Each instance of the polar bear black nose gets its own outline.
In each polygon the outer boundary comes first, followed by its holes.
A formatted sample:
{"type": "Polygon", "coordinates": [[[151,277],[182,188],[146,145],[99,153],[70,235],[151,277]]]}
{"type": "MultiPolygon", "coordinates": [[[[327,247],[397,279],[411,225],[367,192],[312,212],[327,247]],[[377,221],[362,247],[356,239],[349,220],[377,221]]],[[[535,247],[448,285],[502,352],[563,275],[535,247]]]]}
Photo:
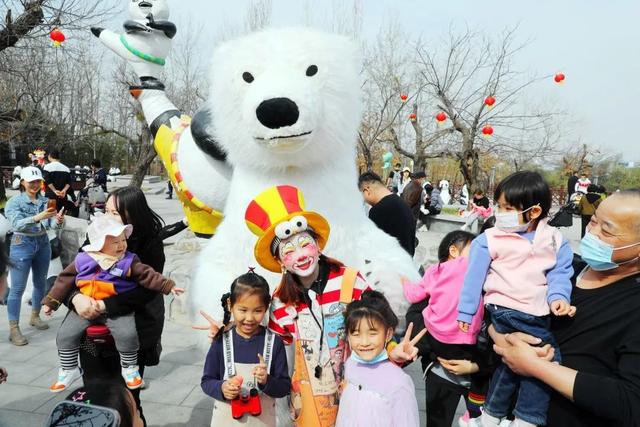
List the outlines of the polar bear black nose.
{"type": "Polygon", "coordinates": [[[299,110],[295,102],[294,102],[288,98],[273,98],[264,101],[256,108],[256,115],[259,121],[265,126],[271,129],[275,129],[292,125],[296,123],[299,117],[299,110]]]}

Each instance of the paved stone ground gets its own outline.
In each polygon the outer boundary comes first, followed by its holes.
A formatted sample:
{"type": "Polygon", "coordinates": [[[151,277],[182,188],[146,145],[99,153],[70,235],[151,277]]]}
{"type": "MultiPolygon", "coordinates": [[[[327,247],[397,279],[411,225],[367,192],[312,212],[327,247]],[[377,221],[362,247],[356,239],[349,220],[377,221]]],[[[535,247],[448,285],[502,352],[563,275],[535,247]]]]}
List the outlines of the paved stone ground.
{"type": "MultiPolygon", "coordinates": [[[[144,376],[148,386],[141,394],[144,409],[149,426],[175,427],[179,426],[200,427],[209,426],[212,402],[201,390],[199,385],[204,361],[202,351],[196,348],[197,332],[190,329],[177,304],[173,303],[172,318],[166,320],[163,341],[164,349],[160,364],[147,370],[144,376]]],[[[65,309],[58,310],[49,322],[51,328],[46,331],[38,331],[28,326],[29,306],[23,303],[21,318],[22,329],[30,343],[23,347],[15,347],[8,342],[8,324],[6,320],[6,307],[0,307],[0,366],[7,368],[9,375],[7,383],[0,385],[0,427],[38,427],[44,424],[50,411],[65,396],[50,393],[47,388],[57,375],[58,364],[55,343],[56,330],[64,316],[65,309]]],[[[163,184],[151,184],[146,189],[150,205],[169,223],[179,220],[182,216],[180,206],[176,200],[165,200],[163,184]]],[[[423,263],[434,262],[437,245],[444,234],[422,230],[417,233],[421,243],[415,259],[423,263]]],[[[418,362],[406,368],[415,382],[422,424],[425,419],[425,387],[418,362]]],[[[193,239],[177,236],[168,241],[167,253],[188,254],[195,249],[193,239]]],[[[188,274],[189,266],[187,259],[194,256],[178,256],[165,267],[172,275],[188,274]]],[[[564,231],[576,247],[579,227],[564,231]]],[[[458,409],[461,415],[463,408],[461,404],[458,409]]]]}

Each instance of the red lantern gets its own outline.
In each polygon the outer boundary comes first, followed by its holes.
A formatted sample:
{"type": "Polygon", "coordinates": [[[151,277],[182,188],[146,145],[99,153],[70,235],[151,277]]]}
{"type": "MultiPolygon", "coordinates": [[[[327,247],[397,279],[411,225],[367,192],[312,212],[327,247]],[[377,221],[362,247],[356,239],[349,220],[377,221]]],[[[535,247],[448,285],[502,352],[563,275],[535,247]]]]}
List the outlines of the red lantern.
{"type": "Polygon", "coordinates": [[[496,101],[494,97],[490,95],[485,98],[484,103],[488,108],[490,108],[494,105],[496,101]]]}
{"type": "Polygon", "coordinates": [[[494,131],[491,125],[485,125],[482,129],[483,136],[486,138],[488,138],[492,135],[494,131]]]}
{"type": "Polygon", "coordinates": [[[565,79],[565,75],[562,73],[557,73],[554,77],[554,81],[558,84],[559,84],[563,83],[565,79]]]}
{"type": "Polygon", "coordinates": [[[439,112],[435,117],[438,125],[442,125],[447,118],[447,115],[443,112],[439,112]]]}
{"type": "Polygon", "coordinates": [[[66,39],[65,35],[57,28],[51,31],[50,36],[50,37],[56,47],[60,46],[66,39]]]}
{"type": "Polygon", "coordinates": [[[409,116],[409,119],[413,122],[415,122],[417,119],[417,115],[415,113],[411,113],[409,116]]]}
{"type": "Polygon", "coordinates": [[[403,103],[407,101],[408,97],[408,95],[406,94],[401,94],[400,97],[402,103],[403,101],[403,103]]]}

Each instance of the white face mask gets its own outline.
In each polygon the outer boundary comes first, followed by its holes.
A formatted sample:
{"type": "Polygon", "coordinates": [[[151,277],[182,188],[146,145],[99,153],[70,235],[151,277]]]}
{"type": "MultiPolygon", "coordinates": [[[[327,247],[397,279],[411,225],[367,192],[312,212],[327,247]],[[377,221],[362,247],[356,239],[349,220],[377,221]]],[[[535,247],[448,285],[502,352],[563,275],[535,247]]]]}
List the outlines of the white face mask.
{"type": "Polygon", "coordinates": [[[524,224],[519,224],[519,219],[521,215],[533,208],[533,206],[523,211],[514,211],[502,213],[498,212],[495,213],[495,220],[496,218],[495,226],[502,231],[506,232],[519,233],[525,232],[529,227],[531,221],[524,224]]]}

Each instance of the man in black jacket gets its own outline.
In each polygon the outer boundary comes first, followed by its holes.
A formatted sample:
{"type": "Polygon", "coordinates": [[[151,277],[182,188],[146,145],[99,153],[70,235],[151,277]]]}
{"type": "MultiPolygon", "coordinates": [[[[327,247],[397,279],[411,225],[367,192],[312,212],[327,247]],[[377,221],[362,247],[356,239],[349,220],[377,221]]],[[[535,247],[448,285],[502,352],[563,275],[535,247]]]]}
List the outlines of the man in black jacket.
{"type": "Polygon", "coordinates": [[[60,211],[64,206],[68,213],[75,206],[66,199],[68,195],[74,203],[76,201],[76,197],[71,187],[71,178],[70,169],[60,161],[60,154],[58,150],[52,150],[49,154],[49,163],[44,166],[43,174],[45,179],[45,196],[49,199],[56,199],[56,210],[60,211]]]}
{"type": "Polygon", "coordinates": [[[571,196],[576,192],[575,188],[578,181],[579,180],[577,171],[572,171],[567,183],[567,201],[571,201],[571,196]]]}
{"type": "Polygon", "coordinates": [[[391,192],[383,183],[380,176],[372,172],[365,172],[359,178],[358,183],[359,189],[363,194],[364,199],[368,204],[372,206],[369,212],[369,217],[376,225],[379,228],[397,239],[401,246],[413,257],[415,250],[415,237],[416,223],[411,211],[407,205],[399,196],[391,192]]]}
{"type": "Polygon", "coordinates": [[[106,170],[102,168],[100,160],[94,159],[91,163],[92,176],[94,180],[94,183],[101,186],[105,194],[108,194],[107,187],[107,174],[106,170]]]}

